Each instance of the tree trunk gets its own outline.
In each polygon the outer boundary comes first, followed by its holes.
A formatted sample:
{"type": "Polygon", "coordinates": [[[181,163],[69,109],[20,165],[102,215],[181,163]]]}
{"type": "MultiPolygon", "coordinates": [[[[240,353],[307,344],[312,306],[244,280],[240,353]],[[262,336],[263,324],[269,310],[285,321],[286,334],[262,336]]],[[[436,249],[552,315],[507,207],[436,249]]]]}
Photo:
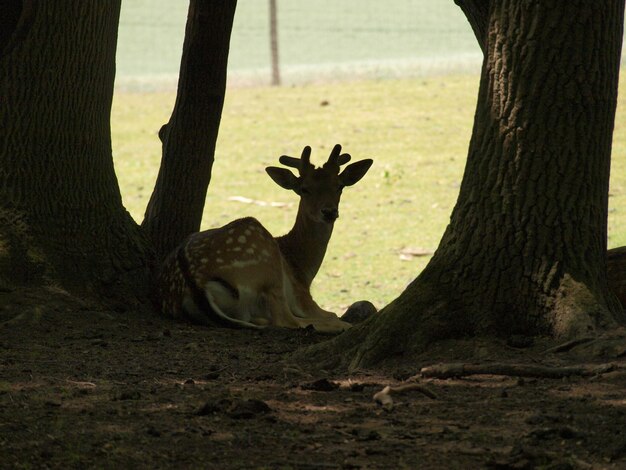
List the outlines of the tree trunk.
{"type": "Polygon", "coordinates": [[[190,4],[184,43],[176,104],[169,122],[158,132],[162,143],[162,160],[156,186],[148,205],[142,226],[155,245],[158,259],[162,259],[190,234],[199,230],[208,186],[210,181],[216,143],[225,94],[227,61],[236,0],[215,1],[191,0],[190,4]]]}
{"type": "MultiPolygon", "coordinates": [[[[490,0],[454,0],[456,4],[460,7],[466,16],[474,32],[481,49],[484,54],[486,45],[487,35],[486,33],[489,19],[490,0]]],[[[608,280],[611,291],[617,296],[621,303],[624,309],[626,306],[626,269],[618,269],[624,265],[622,258],[626,256],[626,252],[618,249],[607,251],[608,273],[608,280]]]]}
{"type": "Polygon", "coordinates": [[[73,292],[96,295],[100,299],[127,293],[130,286],[135,297],[147,292],[150,251],[137,226],[123,207],[113,167],[109,122],[115,70],[115,57],[120,1],[90,2],[76,0],[10,2],[20,16],[10,37],[3,39],[0,61],[0,223],[0,289],[10,289],[16,286],[58,285],[73,292]]]}
{"type": "Polygon", "coordinates": [[[619,1],[598,3],[572,2],[555,9],[549,2],[498,2],[492,6],[486,55],[465,176],[451,221],[437,252],[423,276],[439,283],[442,271],[452,271],[443,278],[449,278],[463,290],[458,300],[464,310],[475,311],[468,318],[472,330],[572,335],[612,323],[615,301],[608,293],[605,262],[609,171],[621,47],[624,3],[619,1]]]}
{"type": "Polygon", "coordinates": [[[624,1],[597,2],[500,1],[491,5],[476,114],[463,181],[451,221],[432,260],[416,280],[380,314],[319,349],[320,357],[331,350],[349,351],[345,364],[353,368],[370,365],[395,355],[422,351],[432,340],[475,335],[546,335],[566,339],[613,327],[626,319],[616,299],[608,290],[606,268],[607,210],[611,143],[616,103],[624,8],[624,1]]]}
{"type": "Polygon", "coordinates": [[[610,289],[618,298],[623,308],[626,308],[626,247],[619,247],[607,251],[607,275],[610,289]]]}

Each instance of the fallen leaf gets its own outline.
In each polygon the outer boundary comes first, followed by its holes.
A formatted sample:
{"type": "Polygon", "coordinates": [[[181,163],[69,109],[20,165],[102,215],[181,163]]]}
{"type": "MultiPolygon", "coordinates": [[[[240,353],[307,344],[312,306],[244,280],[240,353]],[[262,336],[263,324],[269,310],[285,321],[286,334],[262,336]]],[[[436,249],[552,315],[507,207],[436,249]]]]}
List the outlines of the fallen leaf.
{"type": "Polygon", "coordinates": [[[416,257],[421,257],[433,255],[434,251],[423,248],[415,247],[405,247],[398,251],[400,259],[404,261],[409,261],[416,257]]]}
{"type": "Polygon", "coordinates": [[[230,201],[239,202],[248,204],[252,204],[264,207],[287,207],[292,205],[291,203],[275,202],[257,200],[241,196],[232,196],[227,198],[230,201]]]}

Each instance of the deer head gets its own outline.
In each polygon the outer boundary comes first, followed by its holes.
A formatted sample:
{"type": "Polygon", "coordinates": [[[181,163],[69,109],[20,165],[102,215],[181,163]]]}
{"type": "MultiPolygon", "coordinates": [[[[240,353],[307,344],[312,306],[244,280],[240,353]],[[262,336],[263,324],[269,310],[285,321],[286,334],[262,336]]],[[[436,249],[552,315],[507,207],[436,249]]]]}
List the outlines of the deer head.
{"type": "Polygon", "coordinates": [[[279,186],[293,191],[300,196],[299,216],[303,216],[316,223],[332,225],[339,216],[338,208],[343,188],[357,183],[366,173],[374,161],[368,158],[351,164],[340,173],[340,167],[351,160],[351,156],[346,153],[341,153],[341,145],[337,144],[333,149],[326,163],[321,168],[316,168],[310,163],[311,147],[307,146],[303,149],[300,159],[284,155],[278,159],[284,165],[298,170],[298,176],[284,168],[271,166],[266,168],[266,172],[279,186]]]}

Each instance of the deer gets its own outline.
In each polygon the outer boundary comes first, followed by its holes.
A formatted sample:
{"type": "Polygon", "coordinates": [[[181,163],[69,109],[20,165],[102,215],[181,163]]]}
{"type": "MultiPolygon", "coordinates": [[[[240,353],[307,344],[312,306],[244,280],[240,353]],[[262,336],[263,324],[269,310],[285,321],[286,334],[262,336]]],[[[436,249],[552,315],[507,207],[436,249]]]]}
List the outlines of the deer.
{"type": "Polygon", "coordinates": [[[351,155],[341,152],[342,146],[337,143],[332,150],[326,163],[317,169],[310,161],[311,146],[304,147],[300,159],[284,155],[279,158],[280,164],[297,170],[297,175],[287,168],[270,166],[265,169],[272,180],[283,188],[295,192],[300,198],[295,223],[286,235],[275,237],[254,217],[246,217],[235,220],[221,227],[193,233],[167,256],[159,275],[159,285],[162,313],[175,318],[186,318],[195,323],[257,329],[271,326],[285,328],[305,328],[311,326],[317,331],[325,333],[338,333],[350,328],[350,324],[342,320],[334,313],[323,309],[313,300],[310,290],[312,282],[321,267],[335,223],[339,216],[338,208],[343,188],[355,184],[362,179],[374,161],[370,158],[349,164],[342,172],[340,167],[350,161],[351,155]]]}

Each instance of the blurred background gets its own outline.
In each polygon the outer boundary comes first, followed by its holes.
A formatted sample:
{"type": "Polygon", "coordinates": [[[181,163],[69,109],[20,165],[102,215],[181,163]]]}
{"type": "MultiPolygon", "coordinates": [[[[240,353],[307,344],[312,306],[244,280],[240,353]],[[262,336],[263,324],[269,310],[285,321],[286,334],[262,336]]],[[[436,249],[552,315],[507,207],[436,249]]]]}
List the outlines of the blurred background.
{"type": "MultiPolygon", "coordinates": [[[[232,35],[229,62],[229,85],[260,85],[272,83],[271,25],[275,25],[278,65],[281,83],[287,85],[361,78],[392,78],[449,73],[478,72],[481,61],[481,53],[470,27],[460,9],[450,0],[272,0],[239,0],[232,35]],[[271,21],[272,6],[275,10],[275,22],[271,21]]],[[[176,87],[188,2],[177,0],[123,0],[119,33],[117,85],[125,89],[152,90],[176,87]]]]}

